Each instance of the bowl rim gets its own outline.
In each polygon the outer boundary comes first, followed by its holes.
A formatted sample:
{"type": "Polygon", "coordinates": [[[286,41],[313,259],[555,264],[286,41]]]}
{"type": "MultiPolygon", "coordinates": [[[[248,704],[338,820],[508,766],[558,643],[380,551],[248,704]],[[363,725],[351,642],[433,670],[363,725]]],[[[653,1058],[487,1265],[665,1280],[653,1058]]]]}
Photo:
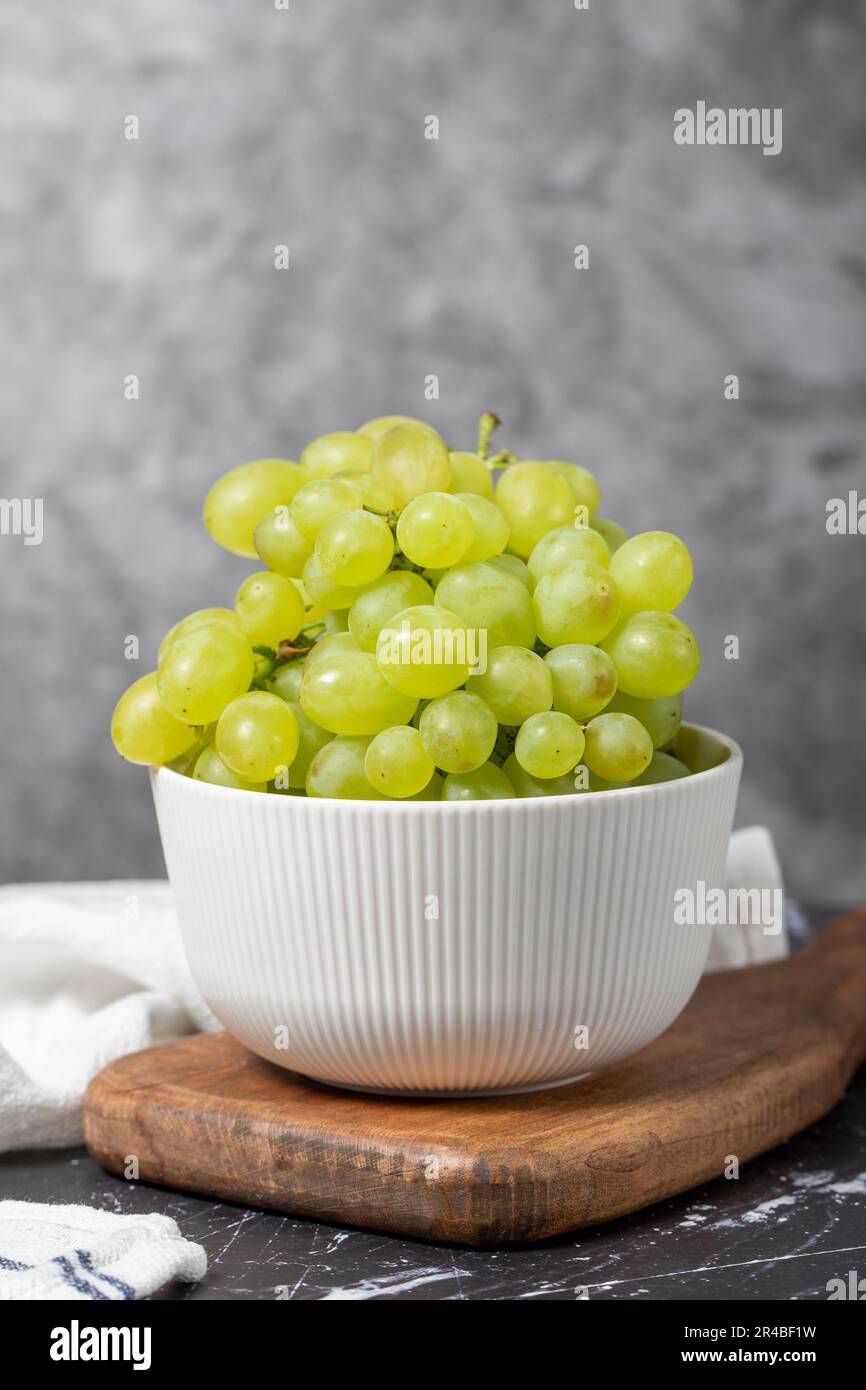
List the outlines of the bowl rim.
{"type": "Polygon", "coordinates": [[[301,801],[318,809],[308,814],[322,814],[339,807],[367,807],[407,814],[429,813],[432,807],[443,808],[438,814],[463,814],[471,811],[476,814],[513,813],[509,808],[520,807],[527,810],[559,804],[583,807],[616,797],[664,796],[716,780],[740,771],[743,763],[743,753],[739,744],[731,737],[707,726],[684,721],[682,727],[708,736],[727,750],[727,756],[709,768],[666,782],[616,788],[585,795],[499,798],[489,800],[437,801],[386,799],[380,801],[350,798],[306,797],[253,793],[241,788],[231,788],[196,780],[166,766],[150,767],[150,779],[154,790],[158,778],[186,783],[193,795],[207,796],[213,793],[233,799],[239,798],[259,804],[264,794],[269,805],[286,804],[296,807],[301,801]]]}

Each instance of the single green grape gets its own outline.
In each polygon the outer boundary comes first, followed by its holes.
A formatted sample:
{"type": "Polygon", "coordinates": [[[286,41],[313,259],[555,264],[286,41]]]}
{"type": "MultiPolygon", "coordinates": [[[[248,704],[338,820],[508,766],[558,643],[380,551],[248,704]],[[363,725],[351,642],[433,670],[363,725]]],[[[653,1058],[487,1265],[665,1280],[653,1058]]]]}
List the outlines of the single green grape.
{"type": "Polygon", "coordinates": [[[296,658],[279,667],[267,678],[268,689],[274,694],[287,701],[297,701],[304,672],[305,661],[300,658],[296,658]]]}
{"type": "Polygon", "coordinates": [[[385,516],[396,510],[396,502],[389,488],[369,473],[335,474],[334,481],[347,481],[355,492],[357,505],[365,508],[377,514],[385,516]]]}
{"type": "MultiPolygon", "coordinates": [[[[294,717],[298,728],[299,739],[297,752],[288,769],[288,789],[300,789],[305,787],[306,775],[313,759],[320,749],[332,740],[333,736],[330,732],[321,728],[306,715],[296,698],[286,702],[294,717]]],[[[280,779],[277,790],[286,790],[282,783],[285,779],[280,779]]]]}
{"type": "Polygon", "coordinates": [[[306,594],[313,603],[323,605],[330,610],[348,609],[358,596],[361,590],[360,586],[347,586],[338,584],[322,567],[318,554],[314,551],[304,566],[302,580],[306,594]]]}
{"type": "Polygon", "coordinates": [[[424,710],[418,725],[423,745],[437,767],[448,773],[460,773],[473,771],[488,760],[496,741],[498,726],[494,713],[481,698],[462,690],[430,701],[424,710]]]}
{"type": "Polygon", "coordinates": [[[656,751],[653,755],[650,763],[643,773],[636,778],[628,785],[652,785],[683,778],[690,775],[689,770],[679,759],[664,752],[656,751]]]}
{"type": "Polygon", "coordinates": [[[525,771],[535,778],[557,778],[563,776],[579,762],[584,750],[584,734],[579,724],[568,714],[552,710],[530,716],[522,725],[517,735],[514,751],[515,759],[525,771]]]}
{"type": "Polygon", "coordinates": [[[158,692],[157,673],[153,672],[140,677],[122,694],[115,707],[111,722],[111,737],[117,751],[127,760],[137,764],[162,765],[173,761],[195,747],[200,737],[200,729],[178,720],[163,706],[158,692]]]}
{"type": "Polygon", "coordinates": [[[300,705],[311,720],[333,733],[345,735],[373,735],[390,726],[410,722],[418,700],[395,689],[383,678],[374,655],[365,652],[340,649],[323,653],[316,658],[308,657],[300,692],[300,705]]]}
{"type": "Polygon", "coordinates": [[[320,478],[307,483],[297,493],[290,507],[290,520],[297,531],[312,544],[325,523],[340,513],[356,509],[358,504],[358,493],[351,482],[344,478],[320,478]]]}
{"type": "Polygon", "coordinates": [[[427,492],[410,500],[401,513],[396,528],[397,541],[403,552],[413,563],[425,568],[447,568],[459,562],[472,543],[474,534],[472,514],[462,501],[445,492],[427,492]]]}
{"type": "Polygon", "coordinates": [[[578,720],[590,719],[609,706],[617,687],[617,672],[612,658],[599,648],[589,644],[572,644],[568,643],[551,649],[543,659],[552,679],[553,708],[568,714],[578,720]]]}
{"type": "Polygon", "coordinates": [[[375,659],[383,677],[391,687],[407,696],[429,698],[441,696],[464,684],[478,654],[474,642],[475,634],[467,629],[456,614],[437,603],[408,608],[396,613],[378,633],[375,659]]]}
{"type": "Polygon", "coordinates": [[[247,690],[253,677],[255,662],[251,646],[245,635],[224,623],[214,623],[199,627],[175,639],[164,653],[158,667],[158,687],[160,700],[169,712],[186,724],[205,724],[217,720],[227,704],[247,690]]]}
{"type": "Polygon", "coordinates": [[[491,563],[473,563],[460,565],[448,571],[436,587],[436,602],[456,613],[466,626],[478,631],[486,630],[487,652],[500,645],[534,646],[536,634],[531,599],[525,587],[517,578],[491,563]]]}
{"type": "Polygon", "coordinates": [[[535,587],[532,602],[539,635],[547,646],[554,647],[566,644],[596,644],[611,632],[619,618],[620,602],[616,586],[607,569],[588,561],[575,561],[570,568],[543,575],[535,587]]]}
{"type": "Polygon", "coordinates": [[[682,720],[683,702],[682,695],[678,694],[667,698],[652,700],[642,699],[617,691],[607,707],[609,712],[627,713],[638,719],[648,731],[655,749],[662,749],[672,742],[680,726],[682,720]]]}
{"type": "Polygon", "coordinates": [[[223,711],[217,724],[215,743],[221,759],[235,775],[247,781],[260,782],[273,780],[281,769],[288,769],[297,754],[299,741],[298,726],[292,711],[278,696],[260,691],[251,691],[230,703],[223,711]]]}
{"type": "Polygon", "coordinates": [[[215,622],[224,623],[240,632],[242,629],[237,614],[232,610],[220,607],[197,610],[187,616],[172,627],[163,639],[159,649],[158,660],[161,660],[165,652],[175,639],[195,629],[215,622]]]}
{"type": "Polygon", "coordinates": [[[680,693],[692,682],[700,667],[700,651],[697,640],[688,627],[671,613],[650,611],[631,614],[602,642],[603,647],[613,659],[617,668],[619,689],[626,694],[649,700],[664,699],[680,693]]]}
{"type": "Polygon", "coordinates": [[[490,558],[486,563],[503,570],[519,580],[531,595],[534,585],[527,564],[516,555],[508,553],[503,553],[490,558]]]}
{"type": "Polygon", "coordinates": [[[591,528],[569,525],[554,529],[541,538],[533,549],[528,561],[528,568],[534,587],[547,574],[571,567],[575,562],[588,561],[607,569],[610,559],[608,548],[601,535],[591,528]]]}
{"type": "Polygon", "coordinates": [[[474,529],[473,539],[468,549],[461,558],[462,563],[491,560],[503,553],[509,541],[509,531],[508,524],[503,514],[493,501],[470,492],[455,493],[456,499],[466,506],[471,515],[474,529]]]}
{"type": "Polygon", "coordinates": [[[644,772],[652,759],[653,747],[649,733],[637,719],[626,713],[605,713],[597,716],[586,725],[585,732],[586,743],[584,760],[590,771],[609,781],[630,782],[644,772]]]}
{"type": "Polygon", "coordinates": [[[543,535],[552,529],[574,521],[575,499],[569,480],[549,464],[539,461],[528,461],[511,465],[505,469],[496,487],[495,500],[509,525],[510,535],[509,545],[511,550],[522,558],[526,558],[543,535]]]}
{"type": "Polygon", "coordinates": [[[452,478],[447,448],[438,434],[426,425],[410,424],[399,424],[377,436],[373,442],[372,475],[387,488],[394,497],[396,509],[401,510],[415,497],[427,492],[435,491],[448,492],[452,478]]]}
{"type": "Polygon", "coordinates": [[[263,793],[267,791],[267,783],[263,781],[259,782],[252,782],[237,776],[222,760],[214,744],[212,743],[206,746],[199,756],[192,774],[194,779],[210,784],[229,788],[263,793]]]}
{"type": "Polygon", "coordinates": [[[601,535],[608,547],[611,557],[628,538],[628,534],[620,524],[612,520],[593,516],[590,523],[590,527],[601,535]]]}
{"type": "Polygon", "coordinates": [[[357,587],[373,582],[387,570],[394,553],[393,533],[384,518],[362,508],[339,513],[325,523],[318,534],[315,545],[315,552],[322,570],[340,586],[357,587]]]}
{"type": "Polygon", "coordinates": [[[369,471],[372,455],[372,443],[367,437],[357,432],[339,431],[320,436],[309,443],[301,454],[300,465],[311,478],[325,478],[342,471],[369,471]]]}
{"type": "Polygon", "coordinates": [[[396,614],[407,608],[432,605],[434,597],[432,588],[419,574],[408,570],[393,570],[383,575],[358,594],[348,611],[348,626],[362,650],[374,652],[380,631],[396,614]]]}
{"type": "Polygon", "coordinates": [[[450,773],[445,779],[441,795],[441,801],[470,801],[515,798],[515,790],[505,772],[495,764],[488,761],[472,771],[463,773],[450,773]]]}
{"type": "Polygon", "coordinates": [[[314,755],[309,767],[306,778],[306,792],[309,797],[360,800],[383,800],[382,795],[371,786],[365,771],[365,760],[370,738],[341,736],[332,739],[314,755]]]}
{"type": "Polygon", "coordinates": [[[600,504],[600,491],[597,481],[592,473],[580,465],[564,461],[554,460],[547,464],[559,473],[569,482],[576,505],[586,508],[588,515],[592,516],[600,504]]]}
{"type": "Polygon", "coordinates": [[[339,652],[358,652],[360,648],[350,632],[331,632],[319,637],[311,649],[304,658],[304,672],[309,671],[322,656],[330,658],[339,652]]]}
{"type": "Polygon", "coordinates": [[[486,669],[466,682],[466,690],[482,698],[492,709],[499,723],[508,726],[518,726],[533,715],[550,710],[553,699],[553,684],[548,667],[539,655],[526,647],[502,645],[489,652],[486,669]]]}
{"type": "Polygon", "coordinates": [[[221,476],[208,492],[203,509],[203,517],[206,528],[217,543],[233,553],[249,558],[255,558],[254,530],[261,519],[279,505],[289,503],[299,489],[307,480],[307,476],[294,462],[280,459],[263,459],[245,463],[221,476]]]}
{"type": "Polygon", "coordinates": [[[503,764],[503,771],[513,786],[517,797],[522,798],[542,796],[552,796],[573,795],[575,790],[573,774],[568,773],[556,778],[537,778],[532,776],[522,768],[513,752],[503,764]]]}
{"type": "Polygon", "coordinates": [[[291,516],[290,506],[284,504],[277,507],[259,522],[254,531],[254,543],[257,554],[269,569],[285,577],[299,578],[313,548],[313,542],[298,530],[291,516]]]}
{"type": "Polygon", "coordinates": [[[282,641],[293,639],[299,632],[305,621],[304,601],[296,586],[288,579],[271,571],[263,571],[249,576],[240,586],[235,597],[235,609],[247,640],[253,645],[264,645],[276,649],[282,641]]]}
{"type": "Polygon", "coordinates": [[[390,430],[398,426],[409,426],[416,429],[425,430],[438,437],[437,431],[425,421],[412,417],[402,415],[379,416],[367,421],[358,428],[357,433],[366,437],[375,442],[381,436],[390,430]]]}
{"type": "Polygon", "coordinates": [[[383,730],[372,739],[365,756],[365,769],[368,780],[374,788],[388,797],[402,799],[414,796],[426,787],[435,772],[434,763],[424,748],[419,731],[410,725],[398,725],[383,730]]]}
{"type": "Polygon", "coordinates": [[[455,494],[473,494],[489,500],[493,498],[493,484],[491,471],[486,462],[476,453],[461,451],[449,451],[449,457],[452,473],[452,487],[455,494]]]}
{"type": "Polygon", "coordinates": [[[682,602],[691,587],[693,572],[692,560],[687,548],[680,538],[670,532],[653,531],[635,535],[620,546],[609,565],[620,594],[623,614],[649,610],[670,612],[682,602]]]}

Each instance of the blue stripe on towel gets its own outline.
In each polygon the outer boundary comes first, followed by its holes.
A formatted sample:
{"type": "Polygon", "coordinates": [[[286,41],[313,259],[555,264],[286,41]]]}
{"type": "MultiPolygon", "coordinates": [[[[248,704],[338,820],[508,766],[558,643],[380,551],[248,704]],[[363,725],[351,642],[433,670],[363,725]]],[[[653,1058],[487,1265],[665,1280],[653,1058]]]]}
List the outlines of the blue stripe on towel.
{"type": "Polygon", "coordinates": [[[119,1290],[125,1300],[133,1300],[137,1297],[135,1289],[127,1283],[117,1278],[95,1268],[91,1254],[86,1251],[76,1249],[75,1253],[81,1265],[88,1273],[119,1290]]]}
{"type": "Polygon", "coordinates": [[[0,1269],[14,1272],[17,1271],[23,1271],[32,1268],[32,1266],[0,1255],[0,1269]]]}
{"type": "Polygon", "coordinates": [[[61,1270],[67,1283],[78,1291],[95,1300],[104,1301],[110,1301],[109,1296],[92,1284],[78,1276],[70,1260],[63,1256],[56,1256],[52,1262],[57,1264],[61,1270]]]}

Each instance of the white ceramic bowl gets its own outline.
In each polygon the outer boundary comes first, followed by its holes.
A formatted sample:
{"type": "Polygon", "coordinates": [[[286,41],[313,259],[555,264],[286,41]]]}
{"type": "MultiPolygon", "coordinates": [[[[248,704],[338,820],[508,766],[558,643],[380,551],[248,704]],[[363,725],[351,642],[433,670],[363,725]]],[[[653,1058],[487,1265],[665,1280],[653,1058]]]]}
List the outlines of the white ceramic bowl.
{"type": "Polygon", "coordinates": [[[151,776],[160,832],[191,970],[204,999],[228,1031],[254,1051],[278,1065],[339,1086],[420,1094],[505,1092],[564,1083],[636,1052],[666,1029],[686,1005],[703,970],[711,927],[674,925],[675,890],[721,885],[742,761],[740,748],[722,735],[692,726],[682,729],[680,750],[696,775],[660,785],[568,797],[458,803],[372,803],[257,794],[214,787],[162,769],[151,776]]]}

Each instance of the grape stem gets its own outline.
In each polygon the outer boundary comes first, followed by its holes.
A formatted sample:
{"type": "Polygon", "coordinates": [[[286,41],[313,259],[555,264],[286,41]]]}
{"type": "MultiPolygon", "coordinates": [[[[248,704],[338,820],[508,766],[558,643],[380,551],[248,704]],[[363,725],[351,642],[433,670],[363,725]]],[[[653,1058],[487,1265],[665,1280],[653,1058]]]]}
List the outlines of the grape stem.
{"type": "Polygon", "coordinates": [[[477,452],[482,460],[486,460],[490,439],[495,429],[502,424],[500,417],[490,410],[480,415],[479,426],[477,452]]]}

